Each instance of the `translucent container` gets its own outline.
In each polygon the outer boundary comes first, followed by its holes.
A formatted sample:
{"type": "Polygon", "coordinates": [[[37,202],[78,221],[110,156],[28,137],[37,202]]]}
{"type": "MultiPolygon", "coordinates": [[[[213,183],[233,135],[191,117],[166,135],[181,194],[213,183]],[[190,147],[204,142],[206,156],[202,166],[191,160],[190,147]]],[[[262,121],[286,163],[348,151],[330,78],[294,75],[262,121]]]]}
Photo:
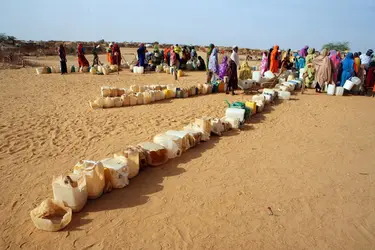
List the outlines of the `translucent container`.
{"type": "Polygon", "coordinates": [[[113,97],[117,97],[118,95],[118,88],[112,87],[110,87],[110,92],[111,90],[110,96],[113,97]]]}
{"type": "Polygon", "coordinates": [[[151,166],[159,166],[167,162],[168,160],[168,152],[166,148],[161,145],[151,142],[144,142],[139,144],[139,145],[146,153],[147,159],[147,163],[151,166]]]}
{"type": "Polygon", "coordinates": [[[104,104],[104,99],[100,97],[101,98],[98,98],[92,102],[89,102],[91,108],[95,109],[102,108],[103,108],[104,104]]]}
{"type": "Polygon", "coordinates": [[[342,87],[336,87],[336,96],[343,96],[344,94],[344,88],[342,87]]]}
{"type": "Polygon", "coordinates": [[[101,161],[104,167],[108,169],[109,171],[110,177],[110,181],[112,185],[113,188],[123,188],[128,185],[129,185],[128,174],[128,166],[127,159],[123,156],[116,156],[118,157],[111,158],[107,158],[101,161]]]}
{"type": "MultiPolygon", "coordinates": [[[[127,160],[128,170],[128,177],[129,179],[133,178],[138,175],[141,166],[141,162],[140,151],[133,147],[129,147],[123,152],[119,154],[114,154],[114,157],[124,156],[127,160]]],[[[144,161],[143,165],[147,165],[147,162],[145,158],[144,161]]]]}
{"type": "Polygon", "coordinates": [[[201,118],[197,118],[194,123],[197,127],[201,129],[202,132],[209,135],[211,132],[212,128],[211,123],[211,119],[207,117],[203,117],[201,118]]]}
{"type": "Polygon", "coordinates": [[[231,125],[231,128],[235,129],[239,129],[240,125],[240,119],[238,118],[232,118],[226,117],[223,119],[231,125]]]}
{"type": "Polygon", "coordinates": [[[54,198],[56,200],[63,201],[67,206],[71,208],[73,212],[80,212],[85,205],[87,201],[88,195],[86,180],[84,175],[78,175],[72,174],[67,176],[59,176],[53,179],[52,186],[54,198]]]}
{"type": "Polygon", "coordinates": [[[184,76],[184,72],[182,70],[178,70],[178,77],[183,77],[184,76]]]}
{"type": "Polygon", "coordinates": [[[264,98],[265,104],[270,104],[272,101],[272,95],[266,94],[261,95],[265,97],[264,98]]]}
{"type": "Polygon", "coordinates": [[[87,188],[88,194],[88,198],[91,199],[95,199],[101,196],[102,195],[105,184],[104,168],[101,162],[90,161],[89,160],[85,160],[78,162],[74,167],[74,172],[72,173],[80,175],[81,174],[85,175],[86,179],[87,188]]]}
{"type": "Polygon", "coordinates": [[[137,71],[138,74],[143,74],[144,72],[144,67],[142,66],[140,67],[136,67],[138,68],[137,71]]]}
{"type": "Polygon", "coordinates": [[[276,93],[275,90],[266,88],[264,89],[263,90],[263,94],[266,95],[271,95],[273,100],[274,97],[276,97],[276,93]]]}
{"type": "Polygon", "coordinates": [[[343,88],[349,91],[353,88],[354,84],[352,81],[348,80],[347,79],[343,87],[343,88]]]}
{"type": "Polygon", "coordinates": [[[110,97],[111,95],[111,87],[107,86],[103,86],[102,88],[101,86],[101,96],[104,97],[110,97]]]}
{"type": "Polygon", "coordinates": [[[200,143],[200,141],[202,141],[203,132],[197,130],[189,129],[185,129],[184,127],[184,131],[188,132],[190,135],[190,136],[195,140],[190,142],[191,145],[189,146],[194,147],[200,143]]]}
{"type": "Polygon", "coordinates": [[[144,100],[143,101],[144,104],[150,104],[151,102],[151,93],[149,92],[144,92],[143,95],[144,100]]]}
{"type": "Polygon", "coordinates": [[[212,128],[211,133],[215,134],[216,135],[221,136],[222,134],[225,130],[225,126],[224,124],[220,119],[214,118],[215,119],[211,119],[211,126],[212,128]]]}
{"type": "Polygon", "coordinates": [[[243,121],[244,122],[245,109],[232,108],[228,108],[227,107],[225,116],[229,118],[238,118],[242,124],[243,121]]]}
{"type": "Polygon", "coordinates": [[[188,149],[194,146],[195,142],[190,133],[184,130],[180,131],[173,130],[169,130],[164,134],[176,136],[180,138],[181,138],[182,142],[182,146],[181,147],[183,152],[187,151],[188,149]]]}
{"type": "Polygon", "coordinates": [[[171,135],[163,134],[158,134],[160,135],[156,135],[153,139],[153,142],[157,144],[161,145],[167,149],[168,153],[168,158],[171,159],[181,156],[182,152],[182,139],[179,137],[171,135]]]}
{"type": "Polygon", "coordinates": [[[289,100],[291,95],[292,94],[288,91],[279,91],[278,94],[278,98],[282,100],[289,100]]]}
{"type": "Polygon", "coordinates": [[[269,79],[271,79],[275,77],[275,75],[270,71],[266,71],[264,74],[264,78],[269,79]]]}
{"type": "Polygon", "coordinates": [[[114,98],[110,97],[106,97],[105,99],[104,97],[103,103],[103,107],[106,108],[113,108],[115,104],[114,102],[114,98]]]}
{"type": "Polygon", "coordinates": [[[264,96],[262,95],[255,95],[252,97],[252,101],[256,102],[259,101],[264,101],[264,96]]]}
{"type": "Polygon", "coordinates": [[[156,95],[155,91],[151,90],[150,93],[151,99],[151,103],[156,101],[156,95]]]}
{"type": "Polygon", "coordinates": [[[139,86],[139,92],[143,93],[144,91],[145,93],[145,86],[139,86]]]}
{"type": "Polygon", "coordinates": [[[261,76],[261,72],[259,71],[253,71],[252,74],[252,80],[256,82],[260,82],[261,76]]]}
{"type": "Polygon", "coordinates": [[[116,97],[112,98],[114,99],[114,107],[122,107],[123,105],[123,99],[122,101],[121,97],[116,97]]]}
{"type": "Polygon", "coordinates": [[[175,98],[176,93],[176,89],[175,85],[171,84],[170,84],[168,85],[167,86],[167,90],[173,91],[172,92],[172,96],[173,94],[175,98]]]}
{"type": "Polygon", "coordinates": [[[335,93],[336,86],[333,84],[329,84],[327,90],[327,95],[334,95],[335,93]]]}
{"type": "Polygon", "coordinates": [[[123,101],[123,106],[130,106],[130,96],[126,95],[122,95],[121,97],[122,103],[123,101]]]}
{"type": "Polygon", "coordinates": [[[164,93],[160,90],[157,90],[153,91],[153,92],[155,96],[155,101],[159,101],[163,98],[162,97],[161,93],[164,93]]]}
{"type": "Polygon", "coordinates": [[[43,74],[47,74],[47,68],[45,67],[40,67],[36,68],[36,71],[38,75],[43,74]]]}
{"type": "Polygon", "coordinates": [[[359,85],[361,83],[361,79],[357,77],[352,77],[351,80],[354,84],[355,85],[359,85]]]}
{"type": "Polygon", "coordinates": [[[137,104],[138,100],[137,96],[133,95],[131,95],[129,96],[130,100],[130,106],[138,105],[137,104]]]}
{"type": "Polygon", "coordinates": [[[137,101],[137,105],[142,105],[144,100],[144,98],[143,93],[136,93],[137,101]]]}
{"type": "Polygon", "coordinates": [[[97,71],[95,67],[91,67],[90,72],[92,75],[96,75],[97,71]]]}
{"type": "Polygon", "coordinates": [[[130,85],[130,90],[134,93],[141,92],[139,91],[140,89],[138,85],[132,85],[131,87],[130,85]]]}
{"type": "Polygon", "coordinates": [[[258,112],[262,112],[264,109],[265,105],[265,101],[258,101],[257,103],[256,101],[257,111],[258,112]]]}

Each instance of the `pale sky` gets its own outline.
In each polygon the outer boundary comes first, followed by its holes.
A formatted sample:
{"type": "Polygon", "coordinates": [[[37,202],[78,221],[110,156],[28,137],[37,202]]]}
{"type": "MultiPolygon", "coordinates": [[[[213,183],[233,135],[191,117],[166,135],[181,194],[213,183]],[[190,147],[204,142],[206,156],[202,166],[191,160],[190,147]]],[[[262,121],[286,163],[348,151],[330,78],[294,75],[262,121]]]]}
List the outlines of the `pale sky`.
{"type": "Polygon", "coordinates": [[[55,40],[78,41],[96,41],[102,39],[109,41],[136,41],[151,42],[156,41],[170,43],[206,45],[210,43],[226,46],[237,45],[241,47],[267,49],[277,44],[283,49],[299,49],[306,45],[320,49],[324,43],[339,41],[349,41],[353,51],[365,51],[370,48],[375,48],[375,33],[372,27],[375,19],[375,0],[313,0],[309,1],[297,0],[215,0],[191,0],[187,1],[169,0],[160,0],[156,1],[146,0],[114,0],[110,1],[86,0],[66,0],[62,1],[46,0],[25,0],[11,1],[1,0],[0,33],[5,33],[23,40],[55,40]]]}

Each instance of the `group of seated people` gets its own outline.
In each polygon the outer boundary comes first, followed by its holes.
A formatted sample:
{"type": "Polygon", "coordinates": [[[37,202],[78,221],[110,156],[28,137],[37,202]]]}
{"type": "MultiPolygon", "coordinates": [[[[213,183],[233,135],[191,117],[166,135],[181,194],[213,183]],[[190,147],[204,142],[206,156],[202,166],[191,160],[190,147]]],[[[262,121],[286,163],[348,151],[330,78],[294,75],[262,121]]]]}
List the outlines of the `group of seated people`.
{"type": "Polygon", "coordinates": [[[196,70],[205,71],[206,67],[205,63],[202,57],[198,56],[194,46],[183,46],[182,48],[177,44],[166,49],[160,50],[158,44],[154,45],[153,51],[147,51],[147,50],[144,44],[140,44],[140,45],[137,51],[138,58],[138,62],[137,66],[142,66],[147,68],[151,70],[155,69],[157,65],[166,64],[169,66],[173,66],[179,69],[196,70]]]}

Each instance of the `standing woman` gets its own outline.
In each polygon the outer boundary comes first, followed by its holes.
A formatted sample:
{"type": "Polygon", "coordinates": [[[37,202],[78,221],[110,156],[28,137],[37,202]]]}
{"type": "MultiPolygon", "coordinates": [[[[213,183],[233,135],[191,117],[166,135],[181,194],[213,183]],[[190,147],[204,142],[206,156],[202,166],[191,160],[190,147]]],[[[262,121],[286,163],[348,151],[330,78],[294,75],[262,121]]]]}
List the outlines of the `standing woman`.
{"type": "Polygon", "coordinates": [[[234,90],[237,88],[238,82],[237,69],[237,65],[230,57],[229,61],[229,65],[227,69],[227,75],[229,79],[226,91],[226,95],[227,93],[228,95],[230,90],[234,96],[235,94],[234,90]]]}
{"type": "Polygon", "coordinates": [[[354,58],[353,53],[349,52],[346,57],[342,62],[342,69],[341,82],[340,86],[343,87],[346,81],[347,80],[354,75],[354,58]]]}
{"type": "Polygon", "coordinates": [[[118,43],[114,43],[113,48],[113,54],[112,63],[113,65],[117,65],[119,68],[121,64],[121,58],[122,60],[121,53],[118,43]]]}
{"type": "Polygon", "coordinates": [[[84,54],[83,47],[82,43],[80,43],[77,48],[78,61],[79,67],[89,67],[89,63],[84,54]]]}
{"type": "Polygon", "coordinates": [[[308,51],[308,53],[305,59],[305,83],[306,87],[310,88],[310,87],[313,82],[315,78],[315,70],[313,64],[313,60],[315,57],[313,48],[309,48],[308,51]]]}
{"type": "Polygon", "coordinates": [[[305,47],[300,50],[299,54],[300,56],[305,58],[308,54],[308,52],[309,46],[306,45],[305,47]]]}
{"type": "Polygon", "coordinates": [[[219,71],[218,58],[218,49],[216,48],[215,47],[212,51],[211,55],[209,59],[209,66],[208,64],[209,73],[207,79],[207,83],[209,83],[213,80],[216,80],[216,75],[217,75],[219,71]]]}
{"type": "Polygon", "coordinates": [[[341,60],[337,54],[336,50],[331,50],[330,53],[330,58],[332,66],[332,80],[335,85],[337,84],[338,80],[338,76],[341,60]]]}
{"type": "Polygon", "coordinates": [[[222,62],[219,67],[219,78],[223,80],[226,75],[227,77],[227,71],[228,65],[227,60],[228,62],[228,57],[226,56],[224,56],[222,60],[222,62]]]}
{"type": "Polygon", "coordinates": [[[264,51],[263,54],[261,64],[260,71],[261,69],[261,76],[264,76],[264,74],[268,69],[268,55],[266,51],[264,51]]]}
{"type": "MultiPolygon", "coordinates": [[[[209,59],[211,55],[212,51],[214,48],[215,47],[214,44],[210,44],[208,50],[207,49],[206,60],[206,65],[208,66],[209,64],[209,59]]],[[[207,68],[208,71],[208,67],[207,68]]]]}
{"type": "Polygon", "coordinates": [[[144,67],[145,63],[145,47],[143,43],[142,42],[139,46],[138,51],[137,49],[138,60],[139,62],[138,63],[140,67],[144,67]]]}
{"type": "Polygon", "coordinates": [[[268,56],[267,60],[268,58],[267,70],[270,70],[271,60],[271,56],[273,49],[274,48],[270,48],[269,51],[268,56]]]}
{"type": "Polygon", "coordinates": [[[270,69],[273,74],[274,72],[274,74],[278,72],[279,66],[278,58],[279,50],[278,52],[279,46],[277,45],[275,45],[272,51],[271,56],[271,62],[270,69]]]}
{"type": "Polygon", "coordinates": [[[355,76],[360,77],[360,69],[361,61],[359,57],[359,55],[356,51],[354,54],[354,61],[355,65],[354,66],[355,76]]]}
{"type": "Polygon", "coordinates": [[[316,87],[316,92],[321,92],[322,89],[324,89],[326,83],[330,84],[332,80],[332,67],[330,58],[328,56],[328,51],[325,49],[323,49],[320,54],[320,55],[313,59],[313,63],[315,68],[315,78],[317,82],[316,87]]]}
{"type": "Polygon", "coordinates": [[[110,43],[108,48],[107,51],[107,61],[111,66],[112,64],[112,51],[113,45],[114,44],[110,43]]]}
{"type": "Polygon", "coordinates": [[[66,61],[67,63],[66,56],[66,52],[64,47],[63,44],[60,44],[58,51],[59,56],[60,58],[60,62],[61,74],[67,74],[67,66],[66,61]]]}

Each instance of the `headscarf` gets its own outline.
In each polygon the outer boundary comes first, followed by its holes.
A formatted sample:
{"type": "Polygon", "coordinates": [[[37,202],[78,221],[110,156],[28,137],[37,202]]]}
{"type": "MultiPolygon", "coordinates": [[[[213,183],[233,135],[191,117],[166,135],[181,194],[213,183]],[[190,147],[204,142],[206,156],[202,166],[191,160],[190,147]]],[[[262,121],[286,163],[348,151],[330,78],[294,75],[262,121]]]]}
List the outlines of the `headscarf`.
{"type": "Polygon", "coordinates": [[[156,43],[154,46],[154,53],[159,53],[160,52],[159,47],[156,43]]]}
{"type": "Polygon", "coordinates": [[[306,57],[308,52],[309,46],[306,45],[305,47],[301,49],[299,53],[301,55],[299,56],[306,57]]]}
{"type": "Polygon", "coordinates": [[[330,59],[335,69],[336,68],[337,68],[341,62],[341,58],[337,55],[337,51],[335,50],[331,50],[330,53],[330,59]]]}
{"type": "Polygon", "coordinates": [[[233,47],[233,51],[232,53],[230,58],[236,63],[237,67],[241,66],[239,65],[240,63],[239,57],[237,52],[234,51],[234,50],[239,47],[235,46],[233,47]]]}
{"type": "Polygon", "coordinates": [[[261,64],[261,75],[263,76],[266,71],[267,71],[268,67],[268,59],[267,52],[263,52],[263,54],[261,64]]]}
{"type": "Polygon", "coordinates": [[[354,70],[354,56],[352,52],[349,52],[345,58],[342,62],[343,71],[346,71],[351,73],[352,74],[354,70]]]}
{"type": "Polygon", "coordinates": [[[226,76],[226,73],[228,65],[227,63],[228,57],[226,56],[224,56],[222,60],[222,62],[219,67],[219,77],[222,79],[224,79],[224,76],[226,76]]]}
{"type": "Polygon", "coordinates": [[[313,63],[315,68],[315,78],[322,88],[323,88],[325,83],[330,83],[332,79],[332,67],[330,59],[328,56],[328,51],[325,49],[323,49],[320,54],[320,55],[313,59],[313,63]]]}
{"type": "Polygon", "coordinates": [[[219,70],[218,63],[218,52],[217,48],[214,48],[212,51],[212,52],[209,59],[209,70],[214,73],[218,73],[218,68],[219,70]]]}
{"type": "Polygon", "coordinates": [[[313,48],[309,48],[307,52],[308,53],[306,57],[306,65],[310,63],[312,63],[313,60],[315,56],[314,54],[314,50],[313,48]]]}

